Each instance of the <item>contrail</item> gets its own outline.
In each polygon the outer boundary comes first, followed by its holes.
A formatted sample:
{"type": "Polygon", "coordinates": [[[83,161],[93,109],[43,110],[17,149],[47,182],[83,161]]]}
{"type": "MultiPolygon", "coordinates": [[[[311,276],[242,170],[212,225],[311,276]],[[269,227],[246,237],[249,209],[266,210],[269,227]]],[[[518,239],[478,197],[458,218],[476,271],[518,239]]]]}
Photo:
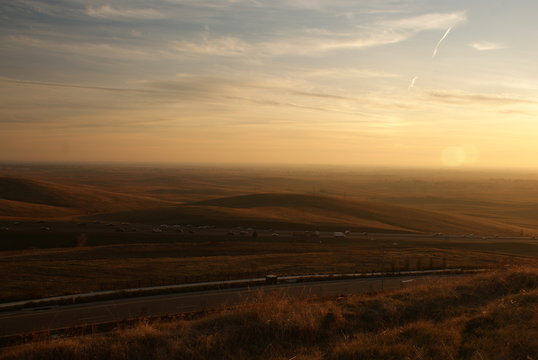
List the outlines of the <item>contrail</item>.
{"type": "Polygon", "coordinates": [[[433,57],[434,59],[437,54],[439,48],[442,42],[443,42],[450,32],[452,28],[453,27],[449,27],[443,36],[439,41],[436,46],[433,52],[432,59],[433,57]]]}
{"type": "Polygon", "coordinates": [[[418,76],[415,76],[411,81],[408,88],[408,91],[412,89],[413,88],[414,88],[416,80],[418,79],[418,76]]]}

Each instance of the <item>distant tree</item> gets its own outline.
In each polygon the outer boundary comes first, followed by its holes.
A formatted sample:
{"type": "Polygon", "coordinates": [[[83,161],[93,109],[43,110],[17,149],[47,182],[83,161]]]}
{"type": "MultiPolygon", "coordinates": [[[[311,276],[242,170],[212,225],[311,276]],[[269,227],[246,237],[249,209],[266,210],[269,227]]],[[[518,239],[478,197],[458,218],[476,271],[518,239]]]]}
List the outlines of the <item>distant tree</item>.
{"type": "Polygon", "coordinates": [[[88,238],[87,234],[86,233],[82,233],[78,235],[76,239],[76,246],[78,247],[82,247],[86,246],[88,238]]]}

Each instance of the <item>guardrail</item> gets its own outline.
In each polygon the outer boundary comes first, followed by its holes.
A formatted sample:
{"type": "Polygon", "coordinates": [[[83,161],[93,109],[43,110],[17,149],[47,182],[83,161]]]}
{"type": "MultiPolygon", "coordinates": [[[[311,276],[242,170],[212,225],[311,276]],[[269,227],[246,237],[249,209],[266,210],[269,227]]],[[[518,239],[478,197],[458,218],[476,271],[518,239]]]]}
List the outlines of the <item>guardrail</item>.
{"type": "Polygon", "coordinates": [[[0,304],[0,312],[10,311],[25,308],[36,308],[55,305],[64,305],[115,299],[120,298],[142,296],[184,292],[190,292],[225,288],[270,285],[276,285],[284,283],[349,279],[358,278],[390,277],[405,276],[419,276],[449,274],[453,274],[476,273],[488,271],[488,269],[472,269],[454,268],[456,269],[402,271],[396,272],[345,273],[337,274],[314,274],[285,276],[269,275],[265,277],[222,281],[217,281],[171,285],[133,288],[114,290],[98,291],[80,294],[60,296],[19,301],[0,304]]]}

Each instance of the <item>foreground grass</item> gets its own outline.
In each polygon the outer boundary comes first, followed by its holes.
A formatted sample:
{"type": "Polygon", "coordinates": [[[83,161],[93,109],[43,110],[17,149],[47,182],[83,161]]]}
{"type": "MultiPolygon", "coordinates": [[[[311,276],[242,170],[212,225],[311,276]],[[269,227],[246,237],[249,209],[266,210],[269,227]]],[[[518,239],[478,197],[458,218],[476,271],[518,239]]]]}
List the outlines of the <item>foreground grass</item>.
{"type": "Polygon", "coordinates": [[[494,359],[538,359],[538,269],[527,267],[473,277],[448,283],[371,296],[352,296],[335,300],[290,300],[283,297],[265,299],[217,314],[190,321],[185,320],[168,323],[142,323],[136,328],[117,331],[111,334],[68,339],[27,345],[6,351],[0,359],[200,359],[310,359],[494,359]]]}

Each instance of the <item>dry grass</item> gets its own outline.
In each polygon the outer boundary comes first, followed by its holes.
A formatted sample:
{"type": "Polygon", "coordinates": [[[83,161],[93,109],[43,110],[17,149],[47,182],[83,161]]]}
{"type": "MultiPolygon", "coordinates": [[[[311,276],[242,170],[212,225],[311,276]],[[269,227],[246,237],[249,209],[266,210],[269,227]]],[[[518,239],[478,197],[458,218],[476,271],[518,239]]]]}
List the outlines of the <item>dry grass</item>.
{"type": "MultiPolygon", "coordinates": [[[[0,164],[0,173],[5,177],[19,178],[14,191],[6,188],[9,184],[0,185],[0,199],[13,199],[13,194],[20,200],[49,205],[58,204],[72,208],[83,209],[85,214],[145,208],[168,202],[180,203],[222,198],[246,194],[273,193],[301,194],[335,197],[341,200],[365,204],[376,213],[376,206],[390,204],[382,218],[375,215],[373,220],[355,211],[332,211],[330,206],[309,218],[304,210],[300,215],[288,206],[277,206],[295,217],[305,217],[302,223],[357,224],[363,227],[420,229],[445,232],[460,231],[483,233],[523,231],[534,235],[538,220],[538,180],[536,174],[480,172],[456,172],[433,170],[385,170],[333,168],[253,168],[137,166],[15,165],[0,164]],[[397,210],[398,206],[408,209],[409,218],[397,210]]],[[[185,215],[202,220],[212,217],[228,219],[232,216],[242,216],[249,220],[267,218],[275,223],[275,207],[231,211],[229,207],[221,207],[219,212],[206,205],[201,213],[192,206],[185,215]]],[[[51,214],[44,214],[44,208],[25,207],[20,203],[9,205],[17,211],[6,212],[6,217],[50,217],[63,215],[56,209],[49,209],[51,214]]],[[[170,209],[146,214],[160,217],[168,214],[176,219],[182,212],[175,214],[170,209]]]]}
{"type": "Polygon", "coordinates": [[[519,248],[514,244],[492,244],[489,252],[484,251],[485,244],[481,244],[477,250],[470,244],[409,243],[399,242],[396,246],[391,242],[345,241],[339,243],[299,242],[279,241],[259,239],[258,241],[227,241],[213,242],[207,241],[164,244],[136,244],[58,249],[49,249],[0,252],[0,272],[11,275],[0,284],[0,300],[6,301],[36,298],[109,289],[170,284],[258,277],[271,273],[279,275],[407,270],[452,267],[495,267],[516,261],[529,263],[535,259],[513,255],[536,255],[531,252],[535,247],[532,243],[519,248]]]}
{"type": "Polygon", "coordinates": [[[0,219],[8,219],[29,218],[35,219],[36,218],[42,219],[53,218],[73,218],[77,215],[80,215],[80,211],[73,209],[65,208],[54,206],[30,203],[19,201],[0,199],[0,219]]]}
{"type": "Polygon", "coordinates": [[[292,301],[281,296],[256,301],[236,309],[190,321],[183,320],[170,323],[143,323],[134,329],[120,330],[106,336],[99,335],[26,345],[6,352],[0,359],[93,359],[271,359],[329,359],[334,360],[357,359],[464,359],[474,360],[519,359],[525,360],[538,358],[538,269],[527,267],[464,279],[453,282],[371,296],[353,296],[337,300],[319,300],[305,299],[292,301]]]}
{"type": "Polygon", "coordinates": [[[340,229],[344,228],[373,232],[440,232],[456,234],[470,233],[487,234],[515,235],[520,233],[521,227],[501,223],[494,220],[414,208],[381,202],[351,200],[339,197],[286,193],[266,193],[222,198],[188,204],[150,209],[143,209],[99,215],[94,218],[109,221],[151,223],[174,222],[177,218],[190,223],[223,225],[234,224],[288,229],[297,228],[340,229]]]}
{"type": "Polygon", "coordinates": [[[0,177],[0,218],[60,218],[91,213],[162,206],[168,202],[153,198],[136,195],[115,193],[86,185],[73,186],[33,179],[13,177],[0,177]]]}

